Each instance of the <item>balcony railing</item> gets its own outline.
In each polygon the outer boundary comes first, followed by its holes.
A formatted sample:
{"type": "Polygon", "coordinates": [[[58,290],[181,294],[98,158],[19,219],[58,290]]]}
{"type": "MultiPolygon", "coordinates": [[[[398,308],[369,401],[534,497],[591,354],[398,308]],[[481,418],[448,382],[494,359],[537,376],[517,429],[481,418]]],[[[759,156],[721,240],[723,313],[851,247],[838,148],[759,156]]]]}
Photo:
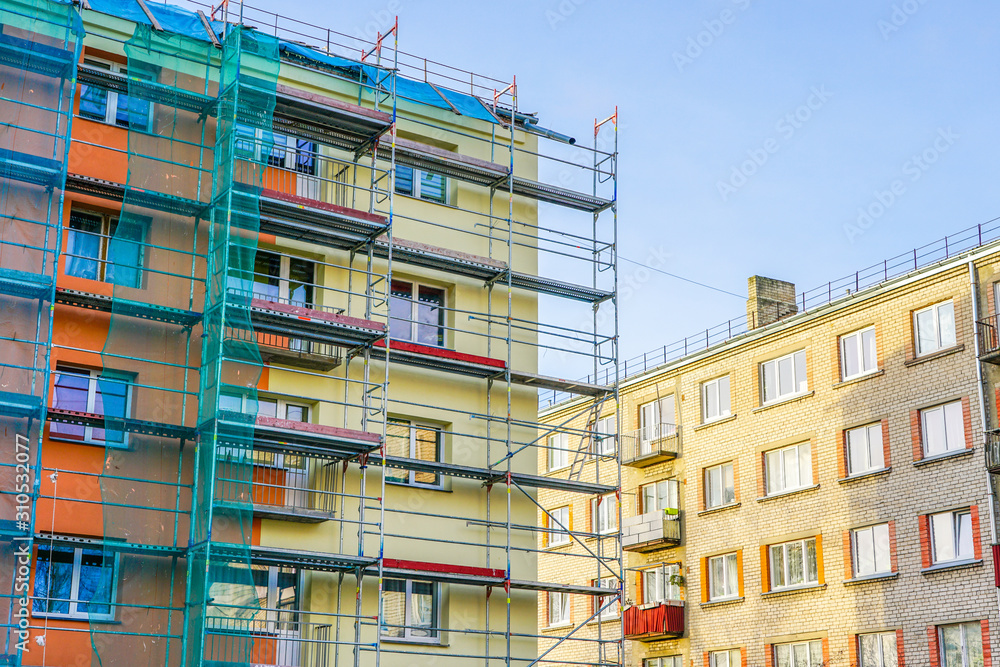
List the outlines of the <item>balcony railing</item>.
{"type": "Polygon", "coordinates": [[[649,605],[637,605],[629,607],[623,613],[623,631],[626,639],[645,641],[654,641],[678,637],[684,635],[684,607],[682,601],[671,601],[649,605]]]}
{"type": "Polygon", "coordinates": [[[217,464],[217,502],[222,506],[237,506],[252,502],[254,514],[262,517],[304,522],[319,522],[333,518],[336,506],[334,489],[335,467],[333,462],[325,459],[264,451],[253,451],[251,464],[246,462],[245,452],[234,450],[229,456],[224,449],[217,464]]]}
{"type": "Polygon", "coordinates": [[[650,512],[632,517],[624,518],[622,524],[622,548],[627,551],[633,551],[642,553],[675,546],[681,544],[681,513],[675,510],[671,513],[667,510],[650,512]]]}
{"type": "Polygon", "coordinates": [[[627,435],[623,435],[620,439],[622,444],[622,464],[634,467],[646,467],[664,461],[673,459],[678,456],[679,444],[679,429],[675,424],[659,423],[640,428],[627,435]]]}
{"type": "Polygon", "coordinates": [[[235,612],[244,617],[211,617],[206,619],[207,633],[205,644],[205,664],[251,664],[257,667],[273,666],[288,667],[324,667],[329,664],[335,643],[331,636],[331,619],[318,623],[308,623],[298,619],[309,616],[308,612],[269,609],[251,610],[233,608],[225,611],[235,612]],[[254,618],[245,617],[252,614],[254,618]]]}
{"type": "Polygon", "coordinates": [[[1000,474],[1000,430],[987,431],[985,435],[986,467],[992,473],[996,473],[1000,474]]]}
{"type": "Polygon", "coordinates": [[[1000,364],[1000,319],[1000,315],[992,315],[978,321],[977,320],[976,327],[979,345],[979,355],[981,360],[992,363],[1000,364]]]}

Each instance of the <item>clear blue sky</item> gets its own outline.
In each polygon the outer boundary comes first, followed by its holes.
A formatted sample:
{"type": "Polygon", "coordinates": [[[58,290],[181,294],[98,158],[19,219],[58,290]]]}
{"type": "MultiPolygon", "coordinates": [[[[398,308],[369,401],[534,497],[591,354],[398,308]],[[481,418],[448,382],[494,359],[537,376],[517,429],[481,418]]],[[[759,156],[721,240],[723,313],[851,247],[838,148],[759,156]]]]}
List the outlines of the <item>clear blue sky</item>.
{"type": "MultiPolygon", "coordinates": [[[[259,6],[300,16],[350,34],[363,33],[388,14],[399,13],[401,49],[504,79],[517,74],[521,109],[538,112],[542,125],[579,137],[589,137],[594,117],[607,115],[617,104],[620,111],[620,255],[742,295],[752,273],[781,278],[807,289],[997,215],[998,83],[1000,4],[935,0],[852,0],[767,3],[755,0],[612,2],[601,0],[521,1],[485,4],[465,1],[387,0],[348,3],[255,1],[259,6]],[[899,180],[893,202],[859,234],[848,233],[861,207],[868,207],[899,180]],[[926,152],[934,164],[910,161],[926,152]],[[733,171],[754,172],[743,181],[733,171]],[[744,164],[755,155],[760,166],[744,164]]],[[[621,304],[623,356],[632,356],[744,313],[744,300],[648,272],[648,279],[621,304]]],[[[568,376],[573,370],[548,357],[542,368],[568,376]]],[[[622,277],[636,279],[636,267],[622,263],[622,277]]]]}

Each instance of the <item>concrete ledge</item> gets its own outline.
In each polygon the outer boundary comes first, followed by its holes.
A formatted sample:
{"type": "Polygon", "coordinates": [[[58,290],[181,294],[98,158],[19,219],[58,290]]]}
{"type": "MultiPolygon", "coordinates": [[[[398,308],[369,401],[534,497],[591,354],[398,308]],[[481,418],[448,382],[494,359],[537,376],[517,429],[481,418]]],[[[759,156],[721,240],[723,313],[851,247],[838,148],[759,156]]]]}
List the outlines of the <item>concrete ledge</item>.
{"type": "Polygon", "coordinates": [[[921,569],[920,572],[923,575],[934,574],[934,573],[972,568],[982,566],[984,560],[978,559],[955,561],[951,561],[930,566],[930,567],[921,569]]]}
{"type": "Polygon", "coordinates": [[[911,359],[904,362],[904,367],[912,367],[927,362],[957,353],[961,352],[965,350],[965,344],[960,344],[955,346],[932,353],[911,359]]]}
{"type": "Polygon", "coordinates": [[[934,463],[972,455],[974,451],[973,447],[924,458],[913,462],[913,465],[919,467],[932,464],[934,463]]]}
{"type": "Polygon", "coordinates": [[[857,481],[879,477],[887,475],[891,472],[892,468],[891,466],[884,468],[842,478],[838,478],[838,484],[846,484],[857,481]]]}
{"type": "Polygon", "coordinates": [[[883,573],[858,577],[846,580],[843,583],[844,586],[854,586],[869,583],[888,581],[895,580],[899,574],[898,572],[892,572],[888,573],[883,573]]]}
{"type": "Polygon", "coordinates": [[[754,408],[751,412],[756,413],[807,398],[811,397],[815,394],[814,390],[799,394],[797,394],[788,398],[754,408]]]}

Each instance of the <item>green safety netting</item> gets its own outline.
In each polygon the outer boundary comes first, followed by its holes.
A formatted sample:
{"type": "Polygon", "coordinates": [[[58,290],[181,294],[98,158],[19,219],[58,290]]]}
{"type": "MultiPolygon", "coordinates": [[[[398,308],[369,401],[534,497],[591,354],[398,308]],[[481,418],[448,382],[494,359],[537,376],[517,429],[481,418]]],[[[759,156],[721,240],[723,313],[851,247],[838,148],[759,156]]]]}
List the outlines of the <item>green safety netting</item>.
{"type": "Polygon", "coordinates": [[[35,547],[34,534],[51,529],[50,517],[38,513],[38,493],[50,491],[41,473],[43,435],[51,381],[52,310],[57,263],[61,248],[61,221],[76,69],[83,32],[79,14],[69,3],[40,0],[5,0],[0,6],[0,267],[0,639],[0,664],[19,664],[25,654],[35,659],[40,650],[28,628],[31,584],[47,585],[45,576],[34,582],[28,557],[35,547]]]}

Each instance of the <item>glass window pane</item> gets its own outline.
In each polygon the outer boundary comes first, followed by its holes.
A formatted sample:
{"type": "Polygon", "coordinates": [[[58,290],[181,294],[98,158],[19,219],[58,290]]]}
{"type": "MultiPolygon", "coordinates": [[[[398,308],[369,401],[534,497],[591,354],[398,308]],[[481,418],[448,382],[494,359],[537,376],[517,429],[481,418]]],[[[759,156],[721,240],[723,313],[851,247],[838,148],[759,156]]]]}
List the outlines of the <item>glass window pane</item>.
{"type": "Polygon", "coordinates": [[[865,330],[861,334],[862,362],[862,370],[866,372],[877,370],[877,351],[875,331],[873,328],[865,330]]]}
{"type": "Polygon", "coordinates": [[[805,579],[803,546],[801,542],[794,542],[786,545],[786,554],[788,570],[788,585],[796,585],[804,583],[805,579]]]}
{"type": "Polygon", "coordinates": [[[726,556],[727,573],[726,578],[726,591],[728,595],[733,596],[738,595],[738,562],[736,554],[730,554],[726,556]]]}
{"type": "Polygon", "coordinates": [[[775,646],[775,654],[777,665],[779,667],[792,667],[792,655],[791,647],[786,644],[782,645],[775,646]]]}
{"type": "Polygon", "coordinates": [[[881,469],[885,467],[884,458],[884,453],[882,437],[882,424],[875,424],[867,427],[867,436],[870,465],[870,469],[881,469]]]}
{"type": "Polygon", "coordinates": [[[427,582],[412,582],[412,591],[410,607],[410,636],[417,637],[436,637],[434,594],[434,584],[427,582]]]}
{"type": "Polygon", "coordinates": [[[957,549],[956,558],[974,558],[974,552],[973,532],[971,513],[961,513],[954,516],[957,530],[957,549]]]}
{"type": "Polygon", "coordinates": [[[811,539],[805,541],[805,583],[818,583],[818,565],[815,540],[811,539]]]}
{"type": "Polygon", "coordinates": [[[934,550],[934,562],[940,562],[952,560],[956,558],[954,539],[954,533],[953,514],[949,512],[931,515],[930,520],[932,535],[932,539],[934,550]]]}
{"type": "Polygon", "coordinates": [[[771,584],[773,588],[781,587],[786,585],[785,570],[785,553],[782,545],[772,545],[769,550],[770,554],[771,584]]]}
{"type": "Polygon", "coordinates": [[[122,127],[127,127],[134,131],[145,131],[149,130],[150,108],[150,102],[139,98],[131,97],[122,93],[118,93],[115,114],[115,124],[122,127]]]}
{"type": "Polygon", "coordinates": [[[855,531],[855,557],[856,575],[863,576],[872,574],[876,571],[875,558],[875,551],[874,536],[871,528],[866,528],[855,531]]]}
{"type": "Polygon", "coordinates": [[[705,385],[703,389],[704,419],[709,420],[718,417],[720,413],[719,408],[719,397],[718,390],[719,388],[717,383],[712,382],[705,385]]]}
{"type": "Polygon", "coordinates": [[[941,627],[941,643],[943,650],[945,661],[945,667],[967,667],[963,661],[962,650],[962,634],[960,625],[949,625],[941,627]]]}
{"type": "Polygon", "coordinates": [[[937,335],[934,326],[934,315],[932,309],[928,309],[915,314],[917,341],[917,354],[923,354],[937,349],[937,335]]]}
{"type": "Polygon", "coordinates": [[[812,484],[812,472],[811,447],[811,443],[804,443],[797,447],[798,478],[798,486],[807,486],[812,484]]]}
{"type": "MultiPolygon", "coordinates": [[[[414,447],[413,458],[425,461],[436,462],[440,460],[440,431],[434,428],[422,427],[414,427],[414,447]]],[[[423,484],[436,485],[440,482],[437,473],[429,472],[414,472],[414,482],[423,484]]]]}
{"type": "Polygon", "coordinates": [[[967,654],[968,662],[968,667],[984,667],[984,656],[980,624],[974,622],[963,624],[965,649],[967,654]]]}
{"type": "MultiPolygon", "coordinates": [[[[121,418],[127,417],[128,384],[120,380],[101,376],[96,382],[94,413],[102,415],[121,418]]],[[[113,431],[106,431],[102,428],[94,427],[92,431],[92,438],[96,440],[106,440],[110,442],[121,443],[125,441],[125,432],[123,428],[113,431]]]]}
{"type": "MultiPolygon", "coordinates": [[[[52,404],[54,408],[78,412],[88,412],[88,402],[90,381],[90,376],[66,371],[58,371],[55,380],[52,404]]],[[[86,427],[78,425],[53,422],[50,427],[50,432],[62,437],[84,440],[86,427]]]]}
{"type": "Polygon", "coordinates": [[[795,389],[793,360],[790,356],[778,360],[777,364],[778,368],[778,395],[781,396],[793,393],[795,389]]]}
{"type": "Polygon", "coordinates": [[[808,386],[806,368],[806,354],[804,350],[794,353],[794,361],[795,379],[796,385],[792,391],[803,392],[807,390],[808,386]]]}
{"type": "Polygon", "coordinates": [[[879,636],[874,634],[859,635],[861,667],[883,667],[880,659],[881,657],[879,636]]]}
{"type": "Polygon", "coordinates": [[[383,583],[383,623],[381,632],[382,636],[397,637],[403,637],[405,632],[406,593],[405,595],[406,582],[402,580],[386,579],[383,583]]]}
{"type": "Polygon", "coordinates": [[[778,398],[778,393],[776,367],[776,362],[773,361],[762,364],[764,403],[778,398]]]}
{"type": "Polygon", "coordinates": [[[311,307],[314,303],[314,286],[315,280],[314,263],[297,258],[289,258],[289,297],[291,304],[300,306],[311,307]]]}
{"type": "Polygon", "coordinates": [[[270,253],[257,251],[254,261],[254,274],[252,284],[253,297],[269,300],[274,300],[280,297],[280,256],[270,253]]]}
{"type": "Polygon", "coordinates": [[[300,139],[296,139],[296,148],[295,171],[307,175],[316,175],[316,160],[317,148],[316,143],[308,140],[300,139]]]}
{"type": "Polygon", "coordinates": [[[717,382],[718,386],[720,411],[720,415],[729,415],[731,410],[730,395],[730,381],[728,376],[722,378],[717,382]]]}
{"type": "Polygon", "coordinates": [[[425,345],[444,346],[444,290],[420,286],[417,313],[417,342],[425,345]]]}
{"type": "Polygon", "coordinates": [[[922,416],[923,436],[925,452],[928,456],[945,452],[946,450],[946,444],[944,410],[941,408],[935,408],[922,411],[922,416]]]}
{"type": "MultiPolygon", "coordinates": [[[[80,89],[80,96],[79,113],[81,117],[102,122],[106,120],[107,114],[107,105],[108,91],[95,86],[90,86],[81,84],[80,89]]],[[[96,63],[86,63],[104,69],[108,69],[107,65],[96,63]]]]}
{"type": "Polygon", "coordinates": [[[847,431],[849,474],[856,474],[869,471],[868,446],[866,435],[866,429],[860,428],[847,431]]]}
{"type": "Polygon", "coordinates": [[[730,503],[735,502],[734,470],[732,464],[725,464],[721,466],[722,474],[723,503],[730,503]]]}
{"type": "Polygon", "coordinates": [[[37,551],[35,567],[35,577],[33,611],[41,613],[49,613],[68,614],[70,610],[70,603],[73,573],[74,549],[60,546],[51,547],[40,545],[37,551]]]}
{"type": "Polygon", "coordinates": [[[784,486],[782,464],[782,455],[780,450],[766,453],[766,472],[767,490],[769,494],[781,491],[784,486]]]}
{"type": "MultiPolygon", "coordinates": [[[[410,458],[410,426],[408,422],[397,420],[389,419],[386,425],[386,452],[388,456],[410,458]]],[[[386,480],[403,483],[407,483],[409,479],[409,472],[392,467],[386,469],[386,480]]]]}
{"type": "Polygon", "coordinates": [[[101,257],[103,218],[100,214],[92,214],[79,211],[71,211],[69,229],[67,236],[66,260],[65,271],[67,275],[88,279],[96,280],[100,278],[99,270],[101,257]]]}
{"type": "Polygon", "coordinates": [[[389,306],[390,318],[390,335],[392,339],[407,341],[413,340],[413,305],[412,301],[413,293],[413,284],[397,280],[392,280],[389,306]]]}
{"type": "Polygon", "coordinates": [[[113,555],[106,563],[102,551],[90,549],[82,549],[80,571],[77,598],[80,602],[76,609],[81,613],[111,615],[111,599],[113,576],[113,555]]]}
{"type": "Polygon", "coordinates": [[[113,284],[137,288],[141,286],[141,271],[143,260],[143,243],[145,236],[145,219],[130,217],[124,220],[112,219],[110,225],[109,233],[111,237],[107,242],[107,262],[105,266],[105,281],[113,284]]]}
{"type": "Polygon", "coordinates": [[[395,191],[402,194],[413,195],[413,168],[397,164],[395,172],[395,191]]]}
{"type": "Polygon", "coordinates": [[[896,637],[895,633],[885,633],[881,635],[882,643],[882,647],[883,663],[884,667],[897,667],[898,661],[896,637]]]}
{"type": "Polygon", "coordinates": [[[716,466],[705,470],[705,476],[706,492],[705,496],[706,500],[706,506],[710,508],[722,504],[721,483],[722,470],[720,466],[716,466]]]}
{"type": "Polygon", "coordinates": [[[937,315],[940,344],[942,348],[950,347],[956,344],[954,309],[953,302],[948,302],[937,306],[937,315]]]}
{"type": "Polygon", "coordinates": [[[442,175],[420,172],[420,198],[440,203],[445,203],[446,199],[446,183],[445,179],[442,175]]]}
{"type": "Polygon", "coordinates": [[[794,663],[793,661],[794,667],[810,667],[809,660],[809,648],[808,644],[794,644],[792,648],[794,663]]]}
{"type": "Polygon", "coordinates": [[[308,408],[304,406],[289,404],[291,405],[286,405],[286,413],[285,418],[290,421],[303,422],[308,421],[308,408]]]}
{"type": "Polygon", "coordinates": [[[781,452],[782,460],[782,471],[784,482],[783,488],[787,490],[800,486],[799,477],[798,451],[796,447],[786,449],[781,452]]]}
{"type": "Polygon", "coordinates": [[[843,368],[843,378],[853,377],[861,372],[861,362],[859,353],[858,334],[842,337],[841,349],[843,368]]]}
{"type": "Polygon", "coordinates": [[[874,548],[874,564],[876,572],[887,572],[891,571],[890,547],[889,528],[888,524],[880,524],[872,528],[874,548]]]}
{"type": "Polygon", "coordinates": [[[721,556],[709,559],[710,598],[714,599],[725,596],[725,592],[724,579],[725,575],[724,566],[724,560],[721,556]]]}
{"type": "Polygon", "coordinates": [[[943,406],[946,435],[946,449],[949,451],[965,449],[965,436],[962,406],[961,402],[954,402],[943,406]]]}
{"type": "Polygon", "coordinates": [[[274,399],[259,398],[257,402],[257,415],[259,416],[271,418],[277,418],[278,415],[277,410],[277,401],[274,399]]]}

